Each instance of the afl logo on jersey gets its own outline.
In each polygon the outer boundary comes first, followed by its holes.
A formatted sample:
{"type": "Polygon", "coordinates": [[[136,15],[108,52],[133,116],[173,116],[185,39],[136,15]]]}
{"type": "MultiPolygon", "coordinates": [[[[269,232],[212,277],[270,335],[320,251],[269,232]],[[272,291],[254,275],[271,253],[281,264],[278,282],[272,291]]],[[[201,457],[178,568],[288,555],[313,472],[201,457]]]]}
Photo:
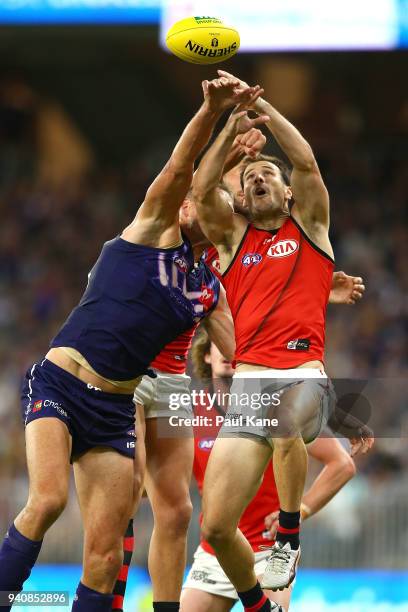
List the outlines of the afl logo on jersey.
{"type": "Polygon", "coordinates": [[[215,440],[216,439],[210,438],[199,439],[198,445],[199,449],[209,452],[212,450],[215,440]]]}
{"type": "Polygon", "coordinates": [[[174,262],[177,267],[181,272],[186,273],[187,273],[188,268],[188,264],[186,260],[182,257],[178,257],[180,256],[174,258],[174,262]]]}
{"type": "Polygon", "coordinates": [[[246,253],[242,258],[242,263],[245,267],[249,267],[251,264],[256,265],[260,263],[262,259],[262,255],[257,253],[246,253]]]}
{"type": "Polygon", "coordinates": [[[267,257],[286,257],[294,253],[298,250],[299,246],[298,242],[293,239],[289,239],[285,240],[281,240],[274,244],[270,246],[267,252],[267,257]]]}

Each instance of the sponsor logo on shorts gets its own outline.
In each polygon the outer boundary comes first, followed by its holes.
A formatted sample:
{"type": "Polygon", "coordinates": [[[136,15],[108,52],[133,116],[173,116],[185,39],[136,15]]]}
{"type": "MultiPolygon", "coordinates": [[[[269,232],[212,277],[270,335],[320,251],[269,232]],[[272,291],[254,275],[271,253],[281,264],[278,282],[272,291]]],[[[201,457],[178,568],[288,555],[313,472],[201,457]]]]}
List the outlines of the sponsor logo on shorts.
{"type": "Polygon", "coordinates": [[[50,407],[56,410],[60,415],[65,417],[68,418],[67,412],[66,412],[58,402],[55,402],[51,400],[43,400],[43,408],[50,407]]]}
{"type": "Polygon", "coordinates": [[[242,263],[245,267],[249,267],[251,265],[256,265],[260,263],[262,259],[262,255],[258,253],[246,253],[242,258],[242,263]]]}
{"type": "Polygon", "coordinates": [[[33,406],[33,412],[37,412],[41,410],[43,405],[43,400],[39,400],[35,402],[33,406]]]}
{"type": "Polygon", "coordinates": [[[91,385],[93,384],[87,383],[87,387],[89,390],[102,391],[102,389],[98,387],[91,385]]]}
{"type": "Polygon", "coordinates": [[[216,584],[216,581],[210,578],[210,574],[207,572],[199,570],[193,570],[191,573],[191,579],[198,582],[201,582],[209,584],[216,584]]]}
{"type": "Polygon", "coordinates": [[[204,439],[200,439],[198,443],[198,447],[202,450],[209,452],[212,450],[215,440],[214,438],[202,438],[204,439]]]}
{"type": "Polygon", "coordinates": [[[310,347],[310,340],[308,339],[294,339],[296,340],[292,340],[287,343],[287,349],[291,350],[308,351],[310,347]]]}
{"type": "Polygon", "coordinates": [[[286,240],[281,240],[274,244],[270,246],[267,252],[267,257],[278,257],[278,258],[290,256],[298,250],[299,246],[298,242],[293,239],[288,239],[286,240]]]}

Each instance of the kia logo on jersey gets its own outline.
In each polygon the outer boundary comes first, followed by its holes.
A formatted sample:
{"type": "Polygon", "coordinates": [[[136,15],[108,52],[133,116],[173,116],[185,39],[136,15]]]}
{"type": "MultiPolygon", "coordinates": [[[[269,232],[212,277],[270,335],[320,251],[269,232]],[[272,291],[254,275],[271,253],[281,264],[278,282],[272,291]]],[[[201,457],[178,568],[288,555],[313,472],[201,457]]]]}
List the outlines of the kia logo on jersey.
{"type": "Polygon", "coordinates": [[[286,257],[293,254],[298,250],[299,246],[297,241],[293,239],[288,239],[286,240],[280,240],[275,244],[270,246],[267,252],[267,256],[272,257],[286,257]]]}
{"type": "Polygon", "coordinates": [[[262,259],[262,255],[261,255],[257,253],[246,253],[242,258],[242,264],[247,267],[251,265],[251,264],[256,265],[260,263],[262,259]]]}

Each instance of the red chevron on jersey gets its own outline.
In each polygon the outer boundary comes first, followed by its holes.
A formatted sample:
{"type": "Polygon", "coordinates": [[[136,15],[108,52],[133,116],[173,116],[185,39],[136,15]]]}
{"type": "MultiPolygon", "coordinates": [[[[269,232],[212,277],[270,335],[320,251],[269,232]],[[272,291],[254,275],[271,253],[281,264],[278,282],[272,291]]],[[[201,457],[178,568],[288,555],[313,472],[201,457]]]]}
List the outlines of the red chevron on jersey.
{"type": "Polygon", "coordinates": [[[334,261],[313,243],[293,218],[289,217],[279,229],[269,231],[257,228],[249,224],[232,262],[222,276],[234,322],[236,341],[235,361],[257,364],[275,368],[292,368],[313,360],[324,361],[325,321],[327,304],[331,287],[334,261]]]}

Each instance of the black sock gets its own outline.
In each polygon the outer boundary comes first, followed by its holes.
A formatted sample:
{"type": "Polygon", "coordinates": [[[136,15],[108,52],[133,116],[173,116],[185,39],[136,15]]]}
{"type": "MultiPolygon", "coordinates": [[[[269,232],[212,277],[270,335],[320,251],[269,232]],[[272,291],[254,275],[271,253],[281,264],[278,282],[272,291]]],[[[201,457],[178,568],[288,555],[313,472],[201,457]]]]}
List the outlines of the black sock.
{"type": "Polygon", "coordinates": [[[154,611],[163,612],[178,612],[180,608],[180,603],[178,602],[153,602],[153,609],[154,611]]]}
{"type": "Polygon", "coordinates": [[[133,520],[130,520],[124,538],[123,546],[124,552],[124,561],[117,580],[114,587],[113,593],[114,597],[112,605],[112,611],[119,612],[123,612],[123,605],[127,582],[129,567],[131,562],[134,546],[133,520]]]}
{"type": "Polygon", "coordinates": [[[299,537],[300,516],[300,512],[287,512],[280,509],[279,518],[279,523],[276,536],[276,541],[284,544],[289,541],[291,549],[298,549],[300,544],[299,537]]]}
{"type": "Polygon", "coordinates": [[[257,582],[255,586],[249,590],[244,592],[238,592],[238,595],[243,605],[245,610],[251,610],[251,612],[270,612],[272,608],[269,600],[266,596],[262,590],[259,582],[257,582]]]}

